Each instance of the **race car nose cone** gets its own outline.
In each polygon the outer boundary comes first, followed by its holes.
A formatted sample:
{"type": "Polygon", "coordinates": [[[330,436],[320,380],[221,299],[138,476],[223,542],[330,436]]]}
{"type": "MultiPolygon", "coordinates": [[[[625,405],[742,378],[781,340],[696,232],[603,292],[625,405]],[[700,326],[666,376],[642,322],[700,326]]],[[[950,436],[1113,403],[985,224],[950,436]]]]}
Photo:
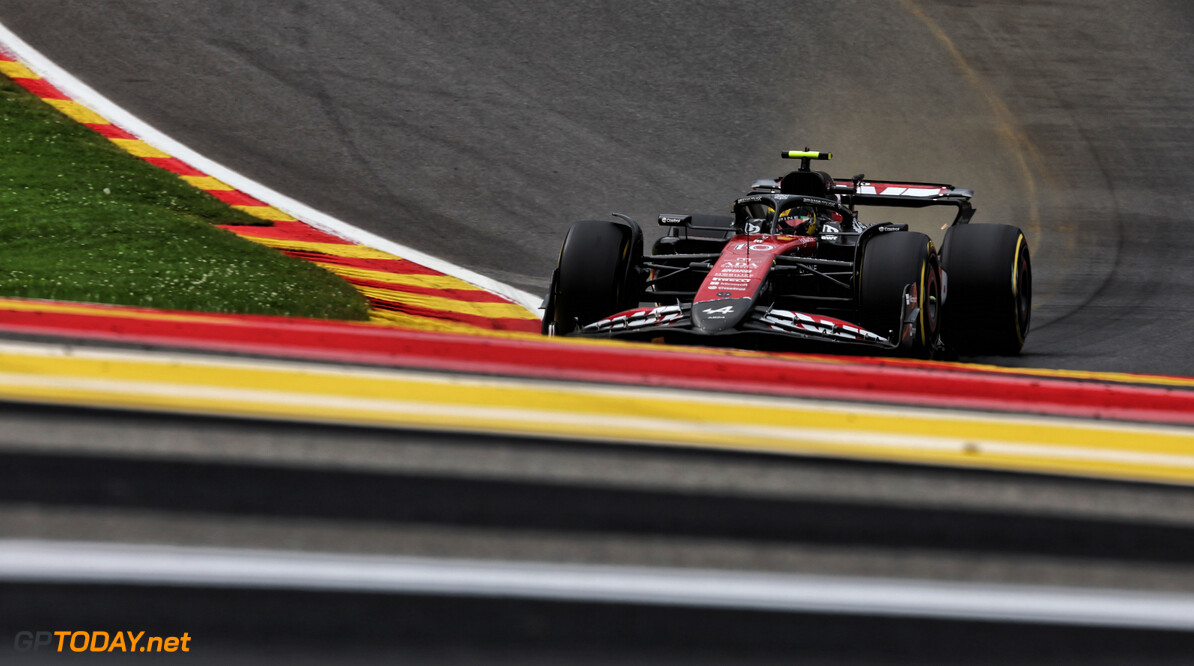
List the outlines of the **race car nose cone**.
{"type": "Polygon", "coordinates": [[[695,304],[692,309],[691,316],[694,327],[698,330],[705,333],[715,333],[726,330],[732,329],[742,321],[752,307],[753,299],[749,298],[730,298],[705,301],[695,304]]]}

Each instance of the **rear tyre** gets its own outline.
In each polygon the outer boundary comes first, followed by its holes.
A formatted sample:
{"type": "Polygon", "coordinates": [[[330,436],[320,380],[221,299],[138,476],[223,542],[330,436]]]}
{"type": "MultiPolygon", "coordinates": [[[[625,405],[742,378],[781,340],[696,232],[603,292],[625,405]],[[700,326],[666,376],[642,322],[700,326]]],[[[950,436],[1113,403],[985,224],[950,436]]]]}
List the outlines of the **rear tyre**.
{"type": "Polygon", "coordinates": [[[859,278],[860,323],[870,331],[889,337],[901,327],[904,310],[904,287],[914,283],[920,310],[917,316],[910,352],[919,356],[929,356],[937,340],[941,291],[938,256],[932,240],[925,234],[913,232],[887,232],[869,239],[864,248],[859,278]]]}
{"type": "Polygon", "coordinates": [[[642,261],[642,232],[629,224],[598,220],[576,222],[569,230],[562,245],[558,267],[554,277],[543,322],[543,334],[562,335],[617,312],[635,307],[641,297],[642,285],[637,268],[642,261]]]}
{"type": "Polygon", "coordinates": [[[1029,330],[1031,310],[1032,275],[1028,244],[1022,231],[1015,226],[987,224],[965,225],[951,227],[945,237],[942,250],[942,264],[948,280],[948,300],[943,313],[942,334],[944,343],[962,354],[975,355],[1014,355],[1020,353],[1029,330]]]}

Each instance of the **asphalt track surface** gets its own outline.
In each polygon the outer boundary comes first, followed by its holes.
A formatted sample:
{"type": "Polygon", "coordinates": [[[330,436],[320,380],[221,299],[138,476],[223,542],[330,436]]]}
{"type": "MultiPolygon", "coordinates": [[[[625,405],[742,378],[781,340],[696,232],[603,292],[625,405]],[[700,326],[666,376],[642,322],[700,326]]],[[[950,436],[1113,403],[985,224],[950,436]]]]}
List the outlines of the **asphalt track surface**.
{"type": "MultiPolygon", "coordinates": [[[[1194,375],[1189,327],[1194,321],[1190,174],[1194,174],[1194,10],[1182,2],[599,3],[163,2],[0,0],[0,21],[69,71],[162,131],[250,177],[339,218],[530,291],[542,293],[568,223],[618,210],[647,223],[659,212],[719,212],[755,178],[783,173],[777,150],[807,146],[835,152],[831,173],[947,182],[976,189],[977,221],[1017,223],[1031,238],[1036,287],[1033,329],[1022,357],[999,362],[1032,366],[1194,375]]],[[[0,514],[7,535],[262,545],[580,561],[655,563],[1159,589],[1192,589],[1190,491],[932,470],[490,441],[465,442],[364,431],[293,429],[73,412],[25,414],[4,414],[8,483],[0,514]],[[434,500],[423,513],[376,507],[401,506],[414,482],[434,500]],[[24,486],[16,479],[103,480],[24,486]],[[258,488],[224,498],[204,488],[258,488]],[[212,482],[176,485],[161,481],[192,478],[212,482]],[[309,494],[298,506],[276,499],[309,494]]],[[[514,612],[499,605],[477,615],[521,617],[522,648],[493,648],[492,636],[473,637],[489,657],[554,661],[524,647],[558,627],[652,627],[666,648],[655,660],[678,659],[676,648],[726,617],[643,620],[585,609],[570,623],[557,611],[514,612]]],[[[875,631],[877,648],[856,655],[860,661],[956,661],[964,639],[932,642],[942,627],[910,624],[875,631]]],[[[1124,654],[1083,636],[1015,629],[968,643],[976,655],[1018,639],[1084,661],[1122,657],[1165,640],[1124,639],[1124,654]]],[[[771,647],[838,661],[872,625],[825,630],[812,618],[804,635],[827,637],[815,646],[776,639],[771,647]]],[[[783,631],[727,632],[727,663],[741,662],[741,645],[783,631]]],[[[310,606],[366,618],[374,607],[335,600],[310,606]]],[[[414,616],[450,618],[456,609],[415,608],[414,616]]],[[[9,590],[11,600],[44,600],[45,592],[9,590]]],[[[29,606],[9,601],[4,617],[19,619],[29,606]]],[[[986,654],[1024,663],[1033,652],[986,654]]],[[[432,651],[430,661],[475,655],[432,651]]],[[[169,606],[163,599],[141,598],[144,608],[169,606]]]]}
{"type": "Polygon", "coordinates": [[[777,151],[807,145],[835,152],[834,174],[942,181],[976,189],[977,221],[1016,223],[1028,233],[1036,267],[1034,329],[1022,357],[1003,362],[1051,367],[1194,375],[1188,328],[1194,318],[1194,268],[1188,260],[1194,164],[1194,78],[1193,12],[1185,2],[1065,2],[601,3],[280,2],[3,0],[0,21],[119,104],[187,145],[292,197],[349,222],[536,293],[544,292],[568,223],[625,211],[651,227],[658,212],[721,211],[756,178],[785,172],[777,151]]]}

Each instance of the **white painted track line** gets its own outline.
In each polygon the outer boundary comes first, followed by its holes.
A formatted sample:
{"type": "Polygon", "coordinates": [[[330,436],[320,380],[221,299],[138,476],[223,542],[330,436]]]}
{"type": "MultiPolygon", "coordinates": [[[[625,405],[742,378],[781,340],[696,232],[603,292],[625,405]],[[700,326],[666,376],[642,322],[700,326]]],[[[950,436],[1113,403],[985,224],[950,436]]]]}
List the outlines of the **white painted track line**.
{"type": "Polygon", "coordinates": [[[1194,631],[1194,595],[1085,588],[940,582],[914,580],[652,567],[608,566],[394,556],[339,555],[289,551],[0,539],[0,580],[24,582],[153,585],[501,597],[558,601],[615,603],[788,612],[808,612],[1194,631]]]}

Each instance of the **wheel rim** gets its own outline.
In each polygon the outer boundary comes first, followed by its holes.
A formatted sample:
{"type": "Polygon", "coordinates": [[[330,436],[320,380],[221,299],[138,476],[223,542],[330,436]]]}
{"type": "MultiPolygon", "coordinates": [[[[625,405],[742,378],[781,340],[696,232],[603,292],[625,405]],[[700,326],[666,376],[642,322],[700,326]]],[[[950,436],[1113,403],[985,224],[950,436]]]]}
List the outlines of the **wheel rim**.
{"type": "Polygon", "coordinates": [[[1031,312],[1031,293],[1032,281],[1029,252],[1023,237],[1018,238],[1015,268],[1013,276],[1014,297],[1016,304],[1016,332],[1019,343],[1023,344],[1028,328],[1031,312]]]}
{"type": "Polygon", "coordinates": [[[930,269],[924,287],[924,299],[922,303],[922,311],[924,315],[922,325],[922,341],[926,347],[932,344],[938,326],[939,306],[939,286],[934,273],[930,269]]]}
{"type": "Polygon", "coordinates": [[[929,260],[922,262],[920,285],[921,289],[920,298],[921,314],[920,319],[920,335],[922,345],[927,348],[932,344],[938,328],[939,314],[940,291],[937,273],[929,260]]]}

